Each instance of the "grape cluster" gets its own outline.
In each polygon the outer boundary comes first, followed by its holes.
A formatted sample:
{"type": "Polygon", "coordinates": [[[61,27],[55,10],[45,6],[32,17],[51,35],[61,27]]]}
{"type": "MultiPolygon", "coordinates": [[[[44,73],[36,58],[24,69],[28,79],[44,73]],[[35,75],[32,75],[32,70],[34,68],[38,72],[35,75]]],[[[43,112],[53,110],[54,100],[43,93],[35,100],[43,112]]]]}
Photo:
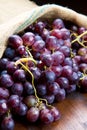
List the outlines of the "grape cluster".
{"type": "Polygon", "coordinates": [[[9,37],[8,41],[8,45],[0,61],[0,107],[1,129],[4,130],[14,130],[14,120],[12,119],[12,115],[21,116],[26,118],[30,122],[42,121],[44,124],[48,124],[52,122],[60,119],[60,114],[58,109],[51,105],[55,102],[59,102],[65,99],[66,95],[71,92],[75,91],[78,85],[82,91],[87,92],[87,50],[86,45],[87,35],[86,29],[82,27],[78,28],[77,26],[73,26],[69,29],[66,28],[63,21],[60,19],[55,19],[50,26],[48,22],[39,21],[27,27],[23,32],[18,35],[15,34],[9,37]]]}

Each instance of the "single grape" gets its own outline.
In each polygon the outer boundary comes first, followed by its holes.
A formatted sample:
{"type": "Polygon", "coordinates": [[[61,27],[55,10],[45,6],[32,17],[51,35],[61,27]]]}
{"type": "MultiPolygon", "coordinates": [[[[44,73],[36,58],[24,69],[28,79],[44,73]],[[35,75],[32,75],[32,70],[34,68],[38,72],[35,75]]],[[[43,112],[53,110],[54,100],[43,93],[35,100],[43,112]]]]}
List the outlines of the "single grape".
{"type": "Polygon", "coordinates": [[[25,46],[29,46],[33,45],[35,41],[35,37],[34,33],[30,32],[25,33],[22,37],[23,43],[25,46]]]}
{"type": "Polygon", "coordinates": [[[14,130],[15,123],[14,122],[14,121],[10,115],[5,117],[4,118],[1,123],[1,129],[4,130],[14,130]]]}
{"type": "Polygon", "coordinates": [[[22,83],[14,83],[11,88],[11,90],[13,94],[21,96],[23,92],[23,87],[22,83]]]}
{"type": "Polygon", "coordinates": [[[87,54],[81,57],[81,61],[87,64],[87,54]]]}
{"type": "Polygon", "coordinates": [[[73,74],[73,71],[71,66],[65,65],[67,66],[63,66],[62,75],[62,76],[67,77],[68,77],[73,74]]]}
{"type": "Polygon", "coordinates": [[[58,93],[57,94],[56,96],[55,94],[55,99],[58,103],[59,102],[65,99],[66,95],[66,93],[64,89],[60,89],[58,93]]]}
{"type": "Polygon", "coordinates": [[[53,22],[53,26],[52,24],[53,28],[58,29],[64,28],[64,24],[62,20],[60,19],[55,19],[53,22]]]}
{"type": "Polygon", "coordinates": [[[56,66],[52,66],[51,68],[52,70],[56,75],[56,77],[59,77],[62,73],[62,66],[60,65],[56,66]]]}
{"type": "Polygon", "coordinates": [[[8,62],[10,61],[6,58],[2,58],[1,60],[0,58],[0,70],[5,70],[8,62]]]}
{"type": "Polygon", "coordinates": [[[4,114],[8,111],[8,108],[7,103],[5,99],[1,99],[0,102],[0,116],[4,114]]]}
{"type": "Polygon", "coordinates": [[[53,61],[53,65],[56,66],[62,63],[63,63],[65,57],[63,53],[59,51],[57,51],[52,54],[53,61]]]}
{"type": "Polygon", "coordinates": [[[52,82],[54,83],[49,84],[47,88],[48,88],[48,92],[52,94],[56,95],[60,89],[60,87],[58,83],[56,82],[52,82]]]}
{"type": "Polygon", "coordinates": [[[80,82],[82,92],[87,92],[87,76],[84,76],[82,80],[80,82]]]}
{"type": "Polygon", "coordinates": [[[5,58],[12,59],[14,58],[16,54],[14,49],[13,49],[9,47],[7,47],[4,53],[5,58]]]}
{"type": "Polygon", "coordinates": [[[7,74],[8,73],[7,70],[3,70],[0,74],[0,76],[4,74],[7,74]]]}
{"type": "Polygon", "coordinates": [[[64,60],[64,61],[62,65],[65,66],[67,65],[72,67],[73,66],[73,62],[71,58],[70,57],[66,57],[64,60]]]}
{"type": "Polygon", "coordinates": [[[47,88],[45,84],[38,84],[36,88],[37,89],[37,93],[41,96],[46,95],[47,91],[47,88]]]}
{"type": "Polygon", "coordinates": [[[23,116],[25,116],[27,112],[28,108],[27,107],[24,103],[20,103],[16,108],[15,106],[15,111],[18,115],[23,116]]]}
{"type": "Polygon", "coordinates": [[[45,66],[49,67],[50,66],[52,65],[53,61],[51,54],[44,54],[40,55],[40,58],[44,65],[45,66]]]}
{"type": "Polygon", "coordinates": [[[37,67],[31,67],[30,70],[31,71],[33,75],[35,80],[38,80],[40,78],[41,74],[41,70],[37,67]]]}
{"type": "Polygon", "coordinates": [[[20,102],[19,96],[17,95],[11,95],[8,100],[8,104],[9,108],[14,108],[18,106],[20,102]]]}
{"type": "Polygon", "coordinates": [[[83,56],[87,54],[87,48],[82,47],[82,49],[81,47],[78,51],[78,55],[83,56]]]}
{"type": "Polygon", "coordinates": [[[18,35],[11,35],[8,40],[8,45],[9,45],[15,49],[17,49],[19,46],[23,45],[23,41],[21,37],[18,35]]]}
{"type": "Polygon", "coordinates": [[[57,38],[54,36],[48,36],[46,40],[46,45],[47,49],[51,50],[55,50],[57,48],[58,44],[57,45],[58,41],[57,38]]]}
{"type": "Polygon", "coordinates": [[[3,74],[2,76],[1,74],[0,81],[1,86],[7,88],[12,86],[13,85],[13,81],[11,76],[8,74],[3,74]]]}
{"type": "Polygon", "coordinates": [[[54,119],[54,121],[55,121],[59,120],[61,116],[59,110],[56,108],[54,107],[50,109],[50,113],[53,115],[54,119]]]}
{"type": "Polygon", "coordinates": [[[39,52],[38,51],[40,52],[45,46],[45,42],[42,40],[38,40],[37,42],[36,40],[32,46],[33,51],[39,52]]]}
{"type": "Polygon", "coordinates": [[[0,100],[3,99],[8,99],[8,98],[10,95],[9,90],[5,88],[0,88],[0,100]]]}
{"type": "Polygon", "coordinates": [[[43,98],[47,100],[48,104],[52,104],[53,103],[55,99],[55,95],[51,94],[47,95],[44,95],[43,98]]]}
{"type": "Polygon", "coordinates": [[[40,21],[36,23],[34,27],[35,27],[35,31],[40,34],[41,34],[45,27],[45,26],[44,22],[40,21]]]}
{"type": "Polygon", "coordinates": [[[42,40],[42,37],[39,35],[35,35],[35,41],[42,40]]]}
{"type": "Polygon", "coordinates": [[[9,74],[13,74],[18,68],[19,67],[15,65],[15,62],[11,61],[13,62],[8,62],[7,67],[7,71],[9,74]]]}
{"type": "Polygon", "coordinates": [[[68,88],[69,84],[69,80],[65,77],[60,77],[56,79],[56,81],[60,86],[60,87],[65,89],[68,88]]]}
{"type": "Polygon", "coordinates": [[[24,45],[19,46],[16,50],[16,51],[20,56],[25,55],[26,49],[24,45]]]}
{"type": "Polygon", "coordinates": [[[30,82],[26,81],[24,84],[24,90],[26,93],[26,94],[30,95],[34,94],[34,90],[32,84],[30,82]]]}
{"type": "Polygon", "coordinates": [[[25,71],[22,69],[18,69],[13,73],[13,77],[15,81],[24,82],[26,79],[25,71]]]}
{"type": "Polygon", "coordinates": [[[69,79],[70,83],[77,84],[79,80],[78,74],[75,72],[73,72],[73,74],[69,76],[69,79]]]}
{"type": "Polygon", "coordinates": [[[47,124],[52,123],[54,120],[54,118],[50,111],[46,108],[47,109],[42,109],[40,112],[40,119],[42,123],[47,124]]]}
{"type": "Polygon", "coordinates": [[[36,122],[39,118],[39,109],[35,107],[31,107],[27,112],[27,120],[30,122],[36,122]]]}
{"type": "Polygon", "coordinates": [[[45,77],[44,77],[48,83],[51,83],[55,81],[56,77],[55,73],[51,70],[45,70],[44,73],[45,73],[45,77]]]}
{"type": "Polygon", "coordinates": [[[58,39],[62,39],[62,34],[60,30],[58,29],[53,29],[50,34],[52,36],[54,36],[58,39]]]}
{"type": "Polygon", "coordinates": [[[31,95],[29,97],[28,95],[25,99],[24,97],[24,102],[29,108],[32,107],[36,106],[37,102],[37,100],[35,96],[31,95]]]}
{"type": "Polygon", "coordinates": [[[68,29],[64,28],[62,28],[61,31],[62,35],[62,39],[65,40],[70,39],[70,31],[68,29]]]}
{"type": "Polygon", "coordinates": [[[82,63],[79,65],[79,69],[81,72],[85,72],[87,69],[87,64],[86,63],[82,63]]]}
{"type": "Polygon", "coordinates": [[[59,51],[61,51],[64,55],[65,57],[69,57],[70,55],[70,48],[66,46],[61,46],[63,47],[60,47],[59,51]]]}
{"type": "Polygon", "coordinates": [[[49,31],[46,29],[44,29],[41,33],[41,35],[44,41],[45,40],[49,37],[49,31]]]}
{"type": "Polygon", "coordinates": [[[79,71],[79,67],[77,63],[73,63],[73,68],[72,68],[74,72],[78,72],[79,71]]]}
{"type": "Polygon", "coordinates": [[[67,93],[72,93],[70,92],[76,91],[76,84],[71,84],[71,86],[70,84],[66,90],[67,93]]]}

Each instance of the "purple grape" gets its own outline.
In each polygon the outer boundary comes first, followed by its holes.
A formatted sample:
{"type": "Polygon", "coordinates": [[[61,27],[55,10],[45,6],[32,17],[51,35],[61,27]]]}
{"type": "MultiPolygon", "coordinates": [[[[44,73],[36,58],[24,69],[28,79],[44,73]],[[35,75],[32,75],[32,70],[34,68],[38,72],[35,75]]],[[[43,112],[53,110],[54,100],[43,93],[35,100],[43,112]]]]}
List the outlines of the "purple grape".
{"type": "Polygon", "coordinates": [[[62,35],[62,39],[65,40],[69,39],[70,37],[70,31],[68,29],[64,28],[62,28],[61,31],[62,35]]]}
{"type": "Polygon", "coordinates": [[[65,57],[63,53],[59,51],[57,51],[52,54],[53,61],[53,65],[56,66],[62,63],[63,63],[65,57]]]}
{"type": "Polygon", "coordinates": [[[44,22],[40,21],[36,23],[35,26],[35,31],[40,34],[41,34],[45,27],[45,26],[44,22]]]}
{"type": "Polygon", "coordinates": [[[23,44],[23,42],[20,36],[18,35],[13,35],[9,37],[8,41],[8,45],[9,45],[14,48],[16,49],[23,44]]]}
{"type": "Polygon", "coordinates": [[[87,92],[87,76],[84,76],[82,80],[80,82],[82,92],[87,92]]]}
{"type": "Polygon", "coordinates": [[[44,54],[40,55],[40,56],[42,63],[43,61],[44,66],[47,66],[48,67],[52,65],[53,61],[51,54],[44,54]]]}
{"type": "Polygon", "coordinates": [[[53,22],[53,28],[58,29],[64,28],[64,24],[62,20],[60,19],[55,19],[53,22]]]}
{"type": "Polygon", "coordinates": [[[1,99],[0,102],[0,116],[4,114],[8,111],[8,108],[7,103],[5,99],[1,99]]]}
{"type": "Polygon", "coordinates": [[[5,117],[4,118],[1,123],[1,129],[4,130],[14,130],[14,125],[15,127],[14,121],[10,115],[5,117]]]}
{"type": "Polygon", "coordinates": [[[26,81],[24,84],[24,89],[26,93],[26,94],[30,95],[34,94],[34,90],[32,84],[30,82],[26,81]]]}
{"type": "Polygon", "coordinates": [[[13,49],[8,47],[8,49],[7,47],[4,53],[5,57],[9,59],[13,59],[15,56],[15,50],[13,49]]]}
{"type": "Polygon", "coordinates": [[[30,70],[31,71],[33,75],[35,80],[38,80],[40,78],[41,74],[41,72],[39,68],[35,67],[31,67],[30,70]]]}
{"type": "Polygon", "coordinates": [[[1,86],[7,88],[12,86],[13,85],[13,81],[11,76],[8,74],[3,74],[2,76],[1,74],[0,81],[1,86]]]}
{"type": "Polygon", "coordinates": [[[53,116],[54,117],[54,121],[55,121],[59,120],[61,116],[60,113],[57,108],[53,107],[50,111],[50,112],[53,116]]]}
{"type": "Polygon", "coordinates": [[[53,103],[55,99],[55,95],[51,94],[47,95],[44,95],[43,98],[47,100],[48,104],[52,104],[53,103]]]}
{"type": "Polygon", "coordinates": [[[52,66],[51,68],[52,70],[56,75],[56,77],[59,77],[62,73],[62,66],[60,65],[56,66],[52,66]]]}
{"type": "Polygon", "coordinates": [[[7,70],[9,74],[13,74],[18,68],[15,64],[14,62],[9,62],[7,65],[7,70]]]}
{"type": "Polygon", "coordinates": [[[51,83],[55,81],[56,77],[55,73],[51,70],[46,70],[45,73],[45,77],[43,77],[47,79],[45,80],[49,83],[51,83]]]}
{"type": "Polygon", "coordinates": [[[52,123],[54,120],[54,118],[50,111],[48,109],[44,109],[40,111],[40,119],[42,123],[47,124],[52,123]]]}
{"type": "Polygon", "coordinates": [[[24,46],[25,45],[26,46],[30,46],[34,44],[35,40],[35,36],[32,32],[29,32],[25,33],[22,37],[24,46]]]}
{"type": "Polygon", "coordinates": [[[35,107],[31,107],[27,112],[27,120],[30,122],[36,122],[39,118],[39,109],[35,107]]]}
{"type": "Polygon", "coordinates": [[[60,89],[56,96],[55,95],[55,99],[58,103],[59,102],[65,99],[66,95],[66,93],[64,89],[60,89]]]}
{"type": "Polygon", "coordinates": [[[73,74],[73,71],[71,66],[66,65],[65,67],[64,65],[62,72],[62,76],[67,77],[68,77],[73,74]]]}
{"type": "Polygon", "coordinates": [[[66,66],[67,65],[72,67],[73,66],[73,62],[71,58],[69,57],[67,57],[64,59],[63,66],[66,66]]]}
{"type": "Polygon", "coordinates": [[[24,103],[30,108],[35,106],[37,104],[37,100],[35,96],[31,95],[29,96],[28,96],[24,99],[24,103]]]}
{"type": "Polygon", "coordinates": [[[32,46],[33,51],[39,52],[38,51],[40,52],[45,46],[45,42],[42,40],[38,40],[37,42],[36,40],[32,46]]]}
{"type": "Polygon", "coordinates": [[[57,47],[57,42],[58,42],[56,37],[52,36],[48,36],[50,37],[47,37],[46,41],[46,45],[47,49],[51,50],[55,50],[57,47]]]}
{"type": "Polygon", "coordinates": [[[48,85],[48,92],[52,94],[56,95],[60,89],[60,87],[58,83],[56,82],[54,82],[48,85]]]}
{"type": "Polygon", "coordinates": [[[5,70],[8,62],[8,59],[7,58],[3,58],[1,59],[0,60],[0,70],[5,70]]]}
{"type": "Polygon", "coordinates": [[[5,88],[0,88],[0,99],[8,99],[9,95],[10,97],[9,90],[5,88]]]}
{"type": "Polygon", "coordinates": [[[36,90],[37,88],[37,93],[41,96],[46,95],[47,91],[46,85],[44,84],[39,84],[38,86],[37,84],[36,90]]]}
{"type": "Polygon", "coordinates": [[[20,102],[19,97],[18,95],[11,95],[8,100],[8,104],[9,108],[14,108],[18,106],[20,102]]]}
{"type": "Polygon", "coordinates": [[[26,79],[25,71],[21,69],[17,69],[13,74],[13,77],[15,81],[18,80],[16,81],[24,82],[26,79]]]}
{"type": "Polygon", "coordinates": [[[60,87],[65,89],[68,88],[69,84],[69,80],[67,78],[63,77],[59,77],[59,79],[58,77],[56,81],[60,86],[60,87]]]}
{"type": "Polygon", "coordinates": [[[81,72],[85,72],[87,69],[87,64],[86,63],[82,63],[79,65],[79,69],[81,72]]]}
{"type": "Polygon", "coordinates": [[[67,93],[72,93],[70,92],[76,91],[76,84],[71,84],[71,86],[70,84],[66,90],[67,93]]]}
{"type": "Polygon", "coordinates": [[[26,50],[24,45],[19,46],[16,50],[16,52],[20,55],[25,55],[26,50]]]}
{"type": "Polygon", "coordinates": [[[69,76],[69,79],[70,83],[77,84],[79,80],[78,74],[75,72],[73,72],[73,74],[69,76]]]}
{"type": "Polygon", "coordinates": [[[66,46],[61,46],[63,47],[60,47],[59,51],[61,51],[64,55],[65,57],[69,57],[70,55],[70,48],[66,46]]]}
{"type": "Polygon", "coordinates": [[[62,39],[62,34],[60,30],[58,29],[53,29],[51,32],[51,36],[54,36],[58,39],[62,39]]]}
{"type": "Polygon", "coordinates": [[[25,116],[27,112],[28,108],[27,107],[24,103],[20,103],[16,108],[15,106],[15,111],[18,115],[23,116],[25,116]]]}
{"type": "Polygon", "coordinates": [[[11,88],[11,90],[13,94],[21,96],[23,92],[23,85],[20,83],[14,83],[11,88]]]}

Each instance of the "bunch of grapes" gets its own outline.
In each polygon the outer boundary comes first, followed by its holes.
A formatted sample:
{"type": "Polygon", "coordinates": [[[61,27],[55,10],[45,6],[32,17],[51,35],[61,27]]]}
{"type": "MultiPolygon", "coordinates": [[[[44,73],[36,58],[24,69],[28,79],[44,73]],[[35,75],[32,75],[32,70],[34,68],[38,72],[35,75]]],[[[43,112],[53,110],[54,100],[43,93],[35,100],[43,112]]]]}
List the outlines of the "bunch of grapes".
{"type": "Polygon", "coordinates": [[[51,25],[47,22],[39,21],[27,27],[24,31],[17,35],[15,34],[9,37],[8,41],[8,45],[0,61],[0,108],[1,130],[13,130],[15,125],[12,117],[13,115],[25,118],[29,122],[35,122],[39,121],[45,124],[48,124],[52,122],[56,121],[60,119],[61,115],[58,109],[51,105],[55,102],[59,102],[65,99],[66,95],[76,90],[78,86],[82,92],[87,92],[87,41],[86,43],[87,37],[87,33],[85,28],[81,27],[73,26],[68,29],[65,27],[64,22],[60,19],[55,19],[51,25]]]}

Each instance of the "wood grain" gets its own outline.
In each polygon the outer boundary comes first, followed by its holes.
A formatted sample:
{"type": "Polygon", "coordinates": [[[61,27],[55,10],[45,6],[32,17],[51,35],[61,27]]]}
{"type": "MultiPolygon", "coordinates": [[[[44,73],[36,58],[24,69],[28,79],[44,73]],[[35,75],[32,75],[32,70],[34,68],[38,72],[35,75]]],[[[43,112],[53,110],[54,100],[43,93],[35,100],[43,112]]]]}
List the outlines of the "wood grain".
{"type": "Polygon", "coordinates": [[[55,105],[58,109],[59,107],[59,109],[61,113],[61,119],[58,121],[49,125],[44,125],[46,126],[39,124],[29,124],[18,122],[16,124],[15,130],[87,130],[87,94],[83,94],[76,92],[71,94],[65,99],[65,100],[59,103],[53,105],[55,105]]]}

